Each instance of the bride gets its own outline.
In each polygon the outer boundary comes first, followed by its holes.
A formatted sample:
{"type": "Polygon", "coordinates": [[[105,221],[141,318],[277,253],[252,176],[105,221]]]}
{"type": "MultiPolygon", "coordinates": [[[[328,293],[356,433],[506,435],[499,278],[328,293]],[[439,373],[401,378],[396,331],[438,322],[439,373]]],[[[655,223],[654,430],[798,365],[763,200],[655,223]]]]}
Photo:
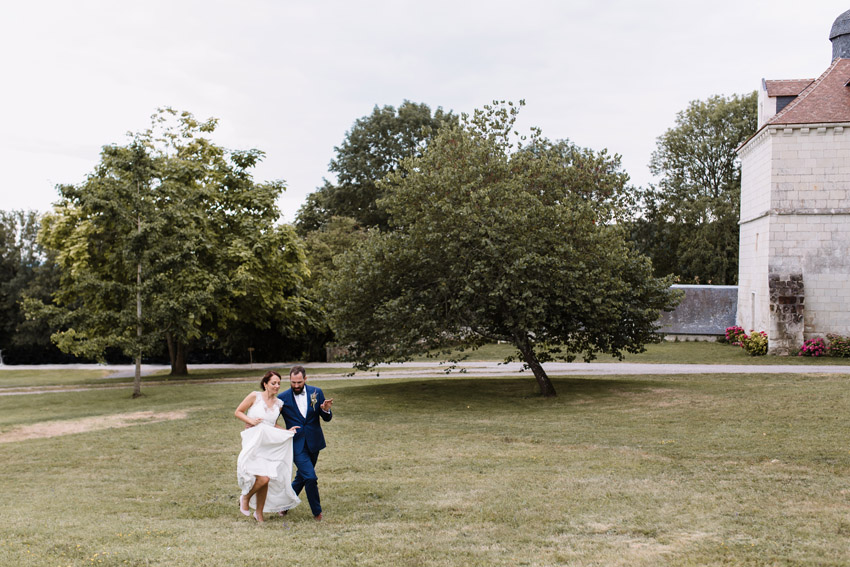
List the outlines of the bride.
{"type": "Polygon", "coordinates": [[[256,509],[254,516],[259,523],[264,521],[263,514],[288,510],[299,504],[300,500],[291,487],[292,465],[292,439],[298,426],[288,429],[276,425],[283,402],[277,398],[281,380],[278,372],[270,371],[263,376],[260,385],[262,391],[252,392],[240,403],[235,412],[235,416],[246,424],[246,428],[242,433],[242,448],[237,461],[237,479],[242,492],[239,499],[240,511],[247,516],[251,514],[249,506],[256,509]]]}

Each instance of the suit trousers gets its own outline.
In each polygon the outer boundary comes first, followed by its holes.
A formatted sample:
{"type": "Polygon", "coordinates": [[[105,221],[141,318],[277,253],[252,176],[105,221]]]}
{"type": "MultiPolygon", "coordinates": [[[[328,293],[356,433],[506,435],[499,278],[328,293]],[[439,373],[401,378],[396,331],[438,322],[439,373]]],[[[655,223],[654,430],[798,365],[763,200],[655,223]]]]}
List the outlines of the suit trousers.
{"type": "Polygon", "coordinates": [[[319,454],[307,451],[305,446],[304,450],[297,452],[293,455],[293,461],[297,468],[296,476],[292,483],[292,487],[296,494],[300,494],[302,488],[304,488],[313,516],[319,515],[322,511],[317,483],[317,476],[314,469],[319,454]]]}

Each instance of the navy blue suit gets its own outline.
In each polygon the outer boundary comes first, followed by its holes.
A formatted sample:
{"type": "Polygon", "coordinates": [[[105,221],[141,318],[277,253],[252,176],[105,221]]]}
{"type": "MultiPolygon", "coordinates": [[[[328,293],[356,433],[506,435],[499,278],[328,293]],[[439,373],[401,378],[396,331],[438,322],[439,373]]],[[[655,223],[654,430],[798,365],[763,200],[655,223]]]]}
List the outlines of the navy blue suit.
{"type": "Polygon", "coordinates": [[[281,412],[287,428],[299,426],[293,438],[293,461],[297,468],[296,478],[292,483],[292,487],[297,495],[304,488],[314,517],[322,512],[320,503],[315,466],[319,453],[326,445],[321,426],[320,418],[325,421],[331,421],[332,413],[323,411],[320,406],[326,400],[321,389],[305,384],[308,404],[306,417],[302,416],[299,410],[291,388],[282,393],[277,397],[283,401],[281,412]]]}

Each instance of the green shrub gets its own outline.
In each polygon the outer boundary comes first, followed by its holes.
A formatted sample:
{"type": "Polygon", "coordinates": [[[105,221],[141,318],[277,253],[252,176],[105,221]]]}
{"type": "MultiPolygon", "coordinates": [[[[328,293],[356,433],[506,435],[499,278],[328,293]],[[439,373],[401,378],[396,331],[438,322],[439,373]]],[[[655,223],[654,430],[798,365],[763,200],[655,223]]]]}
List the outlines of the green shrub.
{"type": "Polygon", "coordinates": [[[753,356],[761,356],[767,354],[768,346],[768,338],[766,333],[762,331],[752,332],[748,335],[745,334],[740,336],[741,345],[747,353],[753,356]]]}
{"type": "Polygon", "coordinates": [[[836,334],[827,334],[827,338],[829,342],[827,350],[827,355],[833,357],[850,357],[850,337],[836,334]]]}

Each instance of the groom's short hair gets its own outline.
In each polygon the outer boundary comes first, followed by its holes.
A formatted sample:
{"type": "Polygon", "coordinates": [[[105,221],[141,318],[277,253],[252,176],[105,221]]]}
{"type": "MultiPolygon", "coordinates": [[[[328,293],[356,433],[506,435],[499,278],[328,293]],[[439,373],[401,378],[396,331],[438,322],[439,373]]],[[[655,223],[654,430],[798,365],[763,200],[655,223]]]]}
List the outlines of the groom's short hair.
{"type": "Polygon", "coordinates": [[[292,367],[289,373],[290,377],[294,375],[299,374],[304,378],[306,379],[306,370],[303,366],[297,365],[292,367]]]}

